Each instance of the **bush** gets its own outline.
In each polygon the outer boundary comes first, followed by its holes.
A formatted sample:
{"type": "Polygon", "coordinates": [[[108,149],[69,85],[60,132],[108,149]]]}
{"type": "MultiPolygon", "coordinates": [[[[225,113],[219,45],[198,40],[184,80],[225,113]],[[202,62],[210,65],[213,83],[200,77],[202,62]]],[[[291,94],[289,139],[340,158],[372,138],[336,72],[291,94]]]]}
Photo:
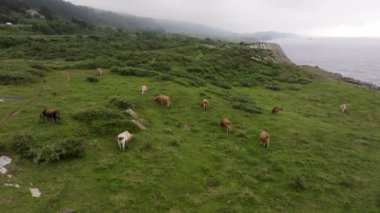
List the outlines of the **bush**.
{"type": "Polygon", "coordinates": [[[236,103],[232,104],[232,106],[235,110],[236,109],[249,113],[254,114],[262,114],[262,109],[256,106],[252,106],[248,104],[242,103],[236,103]]]}
{"type": "Polygon", "coordinates": [[[139,132],[140,130],[134,123],[128,120],[111,120],[113,121],[100,122],[95,124],[91,126],[90,131],[94,134],[98,135],[99,136],[106,136],[113,135],[115,136],[121,132],[127,130],[131,132],[139,132]]]}
{"type": "Polygon", "coordinates": [[[189,66],[191,67],[187,67],[186,70],[189,72],[201,73],[205,71],[204,70],[202,67],[198,66],[189,66]]]}
{"type": "Polygon", "coordinates": [[[160,74],[157,78],[158,80],[163,81],[168,81],[173,80],[173,77],[171,75],[165,74],[160,74]]]}
{"type": "Polygon", "coordinates": [[[119,113],[114,112],[109,110],[97,109],[90,109],[85,111],[79,112],[77,113],[72,116],[75,120],[86,123],[91,123],[98,120],[107,120],[111,119],[120,118],[122,115],[119,113]]]}
{"type": "Polygon", "coordinates": [[[39,77],[43,77],[47,74],[43,71],[42,71],[34,69],[30,69],[26,71],[28,73],[34,76],[39,77]]]}
{"type": "Polygon", "coordinates": [[[38,79],[37,77],[25,74],[26,73],[12,72],[6,72],[0,71],[0,85],[16,85],[32,83],[36,82],[38,79]]]}
{"type": "Polygon", "coordinates": [[[299,86],[294,85],[290,85],[286,88],[289,90],[293,91],[297,91],[301,90],[301,87],[299,86]]]}
{"type": "Polygon", "coordinates": [[[60,142],[56,144],[51,144],[41,147],[36,148],[32,148],[29,152],[30,158],[32,158],[34,163],[40,164],[41,163],[47,163],[56,162],[67,159],[82,157],[84,153],[84,148],[81,142],[80,141],[72,140],[68,140],[66,141],[60,142]]]}
{"type": "Polygon", "coordinates": [[[116,73],[120,75],[127,76],[132,76],[145,77],[149,77],[156,76],[159,74],[156,72],[140,68],[132,67],[113,67],[111,70],[111,72],[116,73]]]}
{"type": "Polygon", "coordinates": [[[290,187],[297,191],[301,191],[306,189],[304,178],[303,178],[299,176],[295,177],[294,177],[292,181],[291,181],[289,185],[290,185],[290,187]]]}
{"type": "Polygon", "coordinates": [[[38,70],[46,71],[47,72],[52,70],[48,67],[42,64],[33,64],[31,65],[30,66],[30,67],[38,70]]]}
{"type": "Polygon", "coordinates": [[[6,151],[6,147],[5,144],[1,144],[0,142],[0,152],[6,151]]]}
{"type": "Polygon", "coordinates": [[[240,95],[233,96],[229,98],[229,100],[232,104],[232,107],[235,109],[243,111],[248,113],[255,114],[259,114],[263,113],[263,110],[259,107],[256,104],[248,95],[242,94],[238,94],[240,95]]]}
{"type": "Polygon", "coordinates": [[[23,157],[26,158],[29,156],[29,152],[31,148],[33,145],[33,139],[31,135],[27,134],[20,134],[13,136],[13,140],[11,144],[11,149],[23,157]]]}
{"type": "Polygon", "coordinates": [[[134,104],[127,100],[119,96],[114,96],[109,99],[109,103],[113,106],[115,106],[120,109],[125,110],[130,108],[133,109],[135,108],[134,104]]]}
{"type": "Polygon", "coordinates": [[[226,89],[230,89],[232,88],[231,85],[225,82],[217,81],[210,81],[210,83],[218,87],[226,89]]]}
{"type": "Polygon", "coordinates": [[[87,77],[86,79],[88,82],[95,83],[99,82],[99,79],[96,77],[87,77]]]}
{"type": "Polygon", "coordinates": [[[263,86],[268,89],[276,91],[280,91],[281,89],[282,88],[278,85],[274,84],[270,84],[263,86]]]}

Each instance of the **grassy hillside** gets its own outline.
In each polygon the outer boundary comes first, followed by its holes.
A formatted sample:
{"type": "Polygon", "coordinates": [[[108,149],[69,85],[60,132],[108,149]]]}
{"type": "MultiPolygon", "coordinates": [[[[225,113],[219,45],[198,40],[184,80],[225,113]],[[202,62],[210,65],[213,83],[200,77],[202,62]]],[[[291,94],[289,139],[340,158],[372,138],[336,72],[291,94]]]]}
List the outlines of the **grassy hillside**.
{"type": "Polygon", "coordinates": [[[0,175],[0,212],[58,212],[67,208],[82,212],[249,212],[256,210],[261,212],[284,211],[288,212],[329,211],[377,212],[380,208],[380,112],[380,93],[341,82],[293,65],[277,63],[271,60],[271,52],[251,49],[234,43],[147,32],[132,33],[119,30],[82,35],[0,34],[0,97],[21,97],[15,102],[0,102],[0,154],[12,157],[13,163],[7,166],[12,178],[0,175]],[[65,159],[59,144],[72,140],[80,143],[85,149],[83,156],[65,159]],[[39,119],[40,113],[45,106],[58,108],[63,116],[60,124],[53,124],[39,119]],[[125,152],[118,150],[115,137],[124,130],[130,130],[135,136],[125,152]],[[140,130],[132,125],[123,105],[132,105],[148,129],[140,130]],[[171,108],[161,107],[152,100],[157,93],[172,96],[171,108]],[[259,146],[258,133],[265,129],[272,136],[269,150],[259,146]],[[224,116],[233,122],[233,130],[229,135],[217,125],[224,116]],[[98,77],[99,82],[88,82],[88,77],[96,77],[95,71],[98,66],[105,70],[104,76],[98,77]],[[31,186],[39,188],[43,195],[39,198],[32,198],[28,190],[31,186]],[[210,99],[211,107],[207,112],[201,109],[200,102],[204,97],[210,99]],[[150,87],[148,95],[142,97],[137,89],[144,84],[150,87]],[[276,104],[284,109],[277,117],[269,112],[276,104]],[[349,113],[341,114],[338,107],[342,103],[349,103],[349,113]],[[28,146],[22,151],[16,149],[15,144],[21,141],[28,146]],[[5,187],[4,183],[19,183],[21,188],[5,187]],[[265,59],[263,63],[256,62],[252,57],[265,59]]]}

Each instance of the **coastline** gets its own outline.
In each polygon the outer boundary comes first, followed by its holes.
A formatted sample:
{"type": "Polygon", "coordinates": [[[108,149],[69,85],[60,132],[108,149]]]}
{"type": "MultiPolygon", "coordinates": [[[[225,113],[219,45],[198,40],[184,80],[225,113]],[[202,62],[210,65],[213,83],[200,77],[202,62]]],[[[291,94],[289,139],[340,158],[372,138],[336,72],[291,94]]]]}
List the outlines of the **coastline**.
{"type": "Polygon", "coordinates": [[[257,42],[249,45],[250,48],[257,49],[264,49],[272,51],[275,55],[275,58],[278,62],[283,63],[290,63],[300,67],[305,68],[313,72],[329,78],[331,79],[338,80],[348,83],[360,86],[365,88],[377,90],[380,90],[380,86],[357,79],[356,79],[349,77],[343,76],[342,74],[333,72],[334,71],[329,71],[322,69],[317,66],[305,65],[300,65],[295,63],[289,59],[289,58],[283,50],[280,44],[276,43],[266,42],[257,42]]]}
{"type": "Polygon", "coordinates": [[[320,68],[317,66],[303,65],[299,65],[295,64],[295,65],[303,68],[314,73],[316,73],[322,76],[327,78],[341,81],[355,85],[357,85],[364,88],[376,90],[380,90],[380,86],[378,86],[374,84],[366,82],[356,79],[350,77],[346,77],[341,74],[329,71],[324,70],[320,68]]]}

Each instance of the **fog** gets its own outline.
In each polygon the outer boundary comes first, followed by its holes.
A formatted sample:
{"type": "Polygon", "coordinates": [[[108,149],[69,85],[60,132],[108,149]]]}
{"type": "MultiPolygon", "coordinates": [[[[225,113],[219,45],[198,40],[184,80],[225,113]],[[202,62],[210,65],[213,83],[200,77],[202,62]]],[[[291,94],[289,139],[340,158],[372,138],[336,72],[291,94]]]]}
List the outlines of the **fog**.
{"type": "Polygon", "coordinates": [[[70,0],[68,1],[78,5],[83,5],[113,11],[129,13],[139,16],[172,20],[191,22],[228,30],[241,33],[249,33],[261,31],[274,31],[294,33],[302,35],[313,36],[333,36],[356,37],[380,37],[380,0],[318,0],[314,1],[310,0],[126,0],[70,0]]]}

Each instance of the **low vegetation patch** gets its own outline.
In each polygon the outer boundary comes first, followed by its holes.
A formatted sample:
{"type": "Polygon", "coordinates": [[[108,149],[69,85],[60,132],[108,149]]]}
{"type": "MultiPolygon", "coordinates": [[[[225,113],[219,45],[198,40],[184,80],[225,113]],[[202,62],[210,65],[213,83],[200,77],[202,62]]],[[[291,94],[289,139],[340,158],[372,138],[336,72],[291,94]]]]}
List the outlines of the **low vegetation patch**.
{"type": "Polygon", "coordinates": [[[122,114],[120,113],[105,109],[90,109],[75,113],[72,117],[76,120],[82,122],[90,124],[91,123],[95,121],[104,120],[110,120],[122,117],[122,114]]]}
{"type": "Polygon", "coordinates": [[[129,120],[125,119],[124,120],[118,119],[114,119],[116,120],[112,120],[103,122],[98,122],[94,123],[90,126],[89,127],[90,132],[91,132],[96,135],[101,136],[106,136],[113,135],[115,136],[121,132],[127,130],[133,133],[139,132],[140,130],[134,123],[129,120]]]}
{"type": "Polygon", "coordinates": [[[259,107],[258,107],[254,101],[247,95],[243,94],[241,94],[239,95],[233,96],[229,99],[232,104],[232,107],[235,109],[239,110],[252,114],[260,114],[264,111],[259,107]]]}
{"type": "Polygon", "coordinates": [[[45,163],[50,163],[73,158],[79,158],[83,156],[85,150],[84,149],[82,142],[75,140],[68,140],[64,141],[53,144],[46,145],[41,147],[31,148],[26,155],[23,155],[33,160],[33,162],[38,164],[45,163]]]}
{"type": "Polygon", "coordinates": [[[0,71],[0,85],[17,85],[34,83],[38,81],[40,79],[30,74],[18,72],[12,72],[0,71]]]}
{"type": "Polygon", "coordinates": [[[93,83],[95,83],[99,82],[99,79],[96,77],[94,77],[90,76],[92,77],[88,77],[87,76],[86,81],[93,83]]]}
{"type": "Polygon", "coordinates": [[[118,109],[125,110],[130,108],[133,109],[135,108],[135,105],[130,101],[119,96],[112,96],[109,100],[109,104],[118,108],[118,109]]]}
{"type": "Polygon", "coordinates": [[[158,74],[159,73],[150,70],[134,67],[113,67],[111,70],[111,72],[116,73],[120,75],[127,76],[131,76],[146,77],[157,76],[158,74]]]}
{"type": "Polygon", "coordinates": [[[67,159],[82,157],[84,153],[84,148],[82,142],[75,140],[66,140],[56,143],[54,143],[42,146],[35,146],[33,140],[32,136],[28,134],[21,134],[13,136],[13,139],[11,148],[18,154],[23,158],[27,159],[31,159],[33,162],[38,164],[43,163],[49,163],[56,162],[67,159]]]}

